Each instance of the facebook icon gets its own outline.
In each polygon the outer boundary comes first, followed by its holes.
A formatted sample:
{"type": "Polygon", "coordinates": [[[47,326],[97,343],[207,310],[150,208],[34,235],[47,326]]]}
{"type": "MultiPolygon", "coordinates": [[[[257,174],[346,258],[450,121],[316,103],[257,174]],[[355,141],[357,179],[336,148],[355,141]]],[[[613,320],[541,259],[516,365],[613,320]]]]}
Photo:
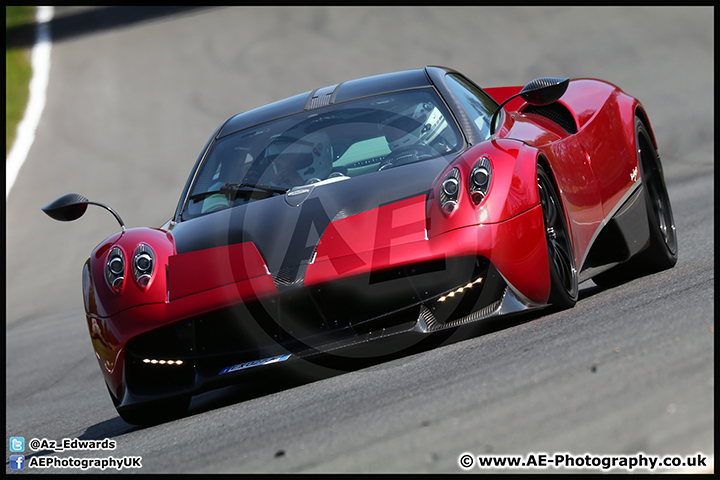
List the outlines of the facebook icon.
{"type": "Polygon", "coordinates": [[[24,470],[24,455],[10,455],[10,469],[13,470],[24,470]]]}

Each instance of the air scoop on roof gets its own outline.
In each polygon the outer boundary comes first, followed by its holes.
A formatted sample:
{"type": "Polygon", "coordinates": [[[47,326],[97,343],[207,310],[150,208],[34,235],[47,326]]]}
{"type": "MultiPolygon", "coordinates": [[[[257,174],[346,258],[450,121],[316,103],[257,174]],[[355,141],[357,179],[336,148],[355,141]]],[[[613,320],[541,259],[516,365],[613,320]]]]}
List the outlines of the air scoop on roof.
{"type": "Polygon", "coordinates": [[[312,92],[309,96],[304,109],[307,110],[326,106],[333,102],[338,88],[340,84],[336,84],[318,89],[312,92]]]}

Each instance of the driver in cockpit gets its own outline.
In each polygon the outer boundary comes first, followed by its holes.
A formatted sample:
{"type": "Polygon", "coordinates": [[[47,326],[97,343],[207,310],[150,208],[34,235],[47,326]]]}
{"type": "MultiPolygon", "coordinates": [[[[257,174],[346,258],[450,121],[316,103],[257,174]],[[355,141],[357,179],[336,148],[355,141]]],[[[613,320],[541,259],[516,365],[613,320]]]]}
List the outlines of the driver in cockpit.
{"type": "Polygon", "coordinates": [[[382,126],[381,130],[385,137],[390,151],[381,164],[380,169],[396,164],[408,163],[444,153],[450,150],[440,135],[447,125],[447,123],[439,109],[430,103],[425,102],[407,107],[387,123],[382,126]]]}
{"type": "Polygon", "coordinates": [[[318,182],[327,178],[332,171],[332,156],[329,136],[324,132],[314,132],[299,139],[283,136],[278,137],[269,143],[266,149],[265,156],[269,162],[265,168],[265,172],[250,172],[246,175],[247,181],[252,182],[257,175],[259,183],[268,183],[279,187],[286,188],[318,182]]]}

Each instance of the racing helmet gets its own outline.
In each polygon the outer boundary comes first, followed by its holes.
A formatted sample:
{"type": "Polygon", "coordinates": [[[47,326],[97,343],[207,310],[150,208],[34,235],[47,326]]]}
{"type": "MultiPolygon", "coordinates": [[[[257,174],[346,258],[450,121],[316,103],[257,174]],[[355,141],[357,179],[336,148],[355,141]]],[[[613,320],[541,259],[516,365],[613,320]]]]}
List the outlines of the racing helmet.
{"type": "Polygon", "coordinates": [[[326,179],[330,174],[333,165],[331,151],[330,139],[327,133],[323,132],[316,132],[304,137],[303,140],[313,145],[311,150],[312,156],[312,162],[309,166],[298,169],[298,173],[305,183],[314,179],[321,180],[326,179]]]}
{"type": "Polygon", "coordinates": [[[330,138],[326,132],[315,132],[299,138],[295,138],[283,135],[273,140],[267,148],[267,155],[276,165],[276,170],[280,165],[289,166],[295,170],[304,183],[313,180],[318,181],[327,178],[332,169],[332,160],[330,138]]]}

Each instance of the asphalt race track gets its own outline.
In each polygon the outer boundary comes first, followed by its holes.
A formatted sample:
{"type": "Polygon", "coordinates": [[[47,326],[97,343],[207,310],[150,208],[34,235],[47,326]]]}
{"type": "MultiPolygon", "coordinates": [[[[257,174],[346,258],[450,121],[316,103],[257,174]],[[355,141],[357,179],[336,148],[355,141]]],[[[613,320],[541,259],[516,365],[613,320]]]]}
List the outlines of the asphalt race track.
{"type": "MultiPolygon", "coordinates": [[[[303,472],[463,472],[458,463],[461,454],[527,456],[532,453],[591,455],[714,455],[714,41],[713,7],[563,8],[122,8],[61,7],[55,10],[48,98],[33,147],[7,200],[6,295],[6,436],[45,439],[115,440],[113,451],[25,451],[26,457],[95,458],[142,456],[140,473],[303,472]],[[79,193],[114,207],[129,226],[161,226],[173,212],[190,169],[214,129],[231,114],[348,79],[433,64],[454,67],[485,86],[520,85],[539,76],[595,77],[611,81],[644,102],[657,136],[678,231],[680,255],[676,268],[607,290],[586,281],[575,309],[486,323],[464,337],[449,337],[442,346],[313,382],[275,383],[251,391],[236,386],[194,398],[187,417],[144,429],[129,425],[117,416],[104,385],[89,339],[83,311],[80,276],[83,263],[94,246],[119,229],[111,214],[94,207],[76,223],[55,223],[39,209],[64,193],[79,193]]],[[[84,471],[53,468],[45,471],[79,473],[84,471]]],[[[552,474],[553,468],[528,471],[552,474]]]]}

